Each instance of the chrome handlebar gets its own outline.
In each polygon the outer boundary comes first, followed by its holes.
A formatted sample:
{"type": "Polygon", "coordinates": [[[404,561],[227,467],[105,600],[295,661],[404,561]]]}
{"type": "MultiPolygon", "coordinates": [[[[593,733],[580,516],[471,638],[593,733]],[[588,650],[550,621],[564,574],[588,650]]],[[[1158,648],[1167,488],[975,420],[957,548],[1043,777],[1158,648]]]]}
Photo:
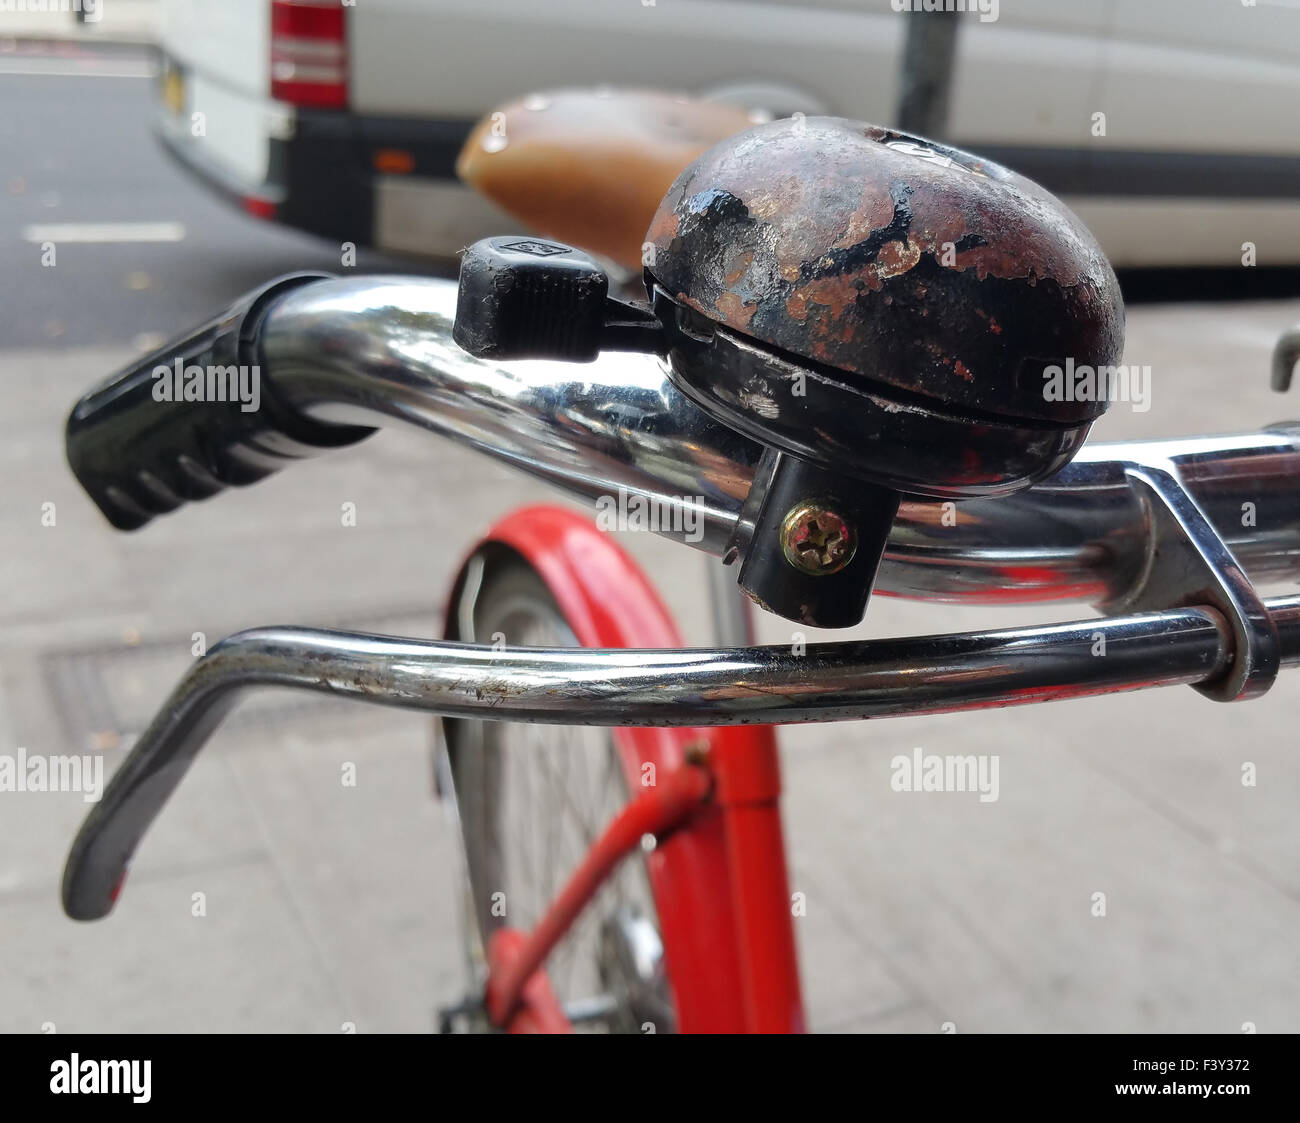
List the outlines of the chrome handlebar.
{"type": "MultiPolygon", "coordinates": [[[[110,912],[137,844],[222,718],[249,688],[280,686],[452,716],[559,724],[701,726],[853,720],[1026,704],[1164,685],[1209,683],[1220,678],[1233,660],[1233,638],[1222,615],[1203,607],[1032,628],[890,640],[813,644],[797,656],[787,646],[675,651],[515,649],[291,628],[254,629],[224,639],[190,670],[138,741],[87,818],[70,852],[63,883],[64,910],[74,919],[98,919],[110,912]]],[[[1279,635],[1283,664],[1300,665],[1300,596],[1266,601],[1279,635]]]]}
{"type": "MultiPolygon", "coordinates": [[[[698,521],[699,538],[688,543],[716,557],[726,553],[761,452],[759,445],[711,420],[667,379],[661,360],[648,355],[612,353],[589,365],[539,361],[499,363],[472,358],[451,340],[457,285],[449,280],[369,277],[317,282],[284,295],[266,320],[263,348],[280,399],[319,421],[378,426],[398,419],[476,449],[589,502],[626,492],[680,503],[698,521]]],[[[1132,463],[1174,464],[1183,483],[1255,583],[1296,579],[1300,570],[1300,422],[1253,433],[1119,444],[1089,444],[1062,472],[1026,491],[1002,498],[967,500],[947,510],[937,501],[904,501],[876,585],[877,593],[928,600],[975,603],[1073,601],[1104,605],[1122,605],[1133,593],[1147,562],[1152,535],[1149,516],[1124,467],[1132,463]],[[1243,497],[1263,513],[1259,527],[1242,527],[1243,497]]]]}
{"type": "MultiPolygon", "coordinates": [[[[135,745],[78,834],[63,879],[64,910],[75,919],[96,919],[110,911],[135,847],[205,742],[246,687],[282,686],[454,716],[567,724],[696,726],[850,720],[1021,704],[1185,683],[1221,700],[1252,697],[1266,690],[1279,666],[1300,664],[1300,596],[1260,599],[1253,583],[1297,578],[1300,561],[1300,422],[1249,434],[1090,446],[1056,476],[1012,497],[964,501],[953,514],[937,502],[904,502],[877,583],[878,591],[920,599],[977,602],[1086,601],[1123,615],[1041,627],[917,638],[813,644],[797,655],[788,646],[669,651],[510,649],[290,628],[259,629],[230,636],[194,665],[135,745]],[[1242,526],[1241,503],[1255,502],[1259,526],[1242,526]]],[[[714,423],[675,389],[654,357],[616,353],[587,366],[542,362],[498,364],[469,357],[451,339],[457,287],[450,281],[380,277],[313,282],[282,295],[264,320],[263,355],[280,401],[323,423],[374,426],[396,419],[454,439],[591,502],[625,491],[681,504],[700,518],[697,548],[722,556],[736,528],[760,452],[758,445],[714,423]]]]}

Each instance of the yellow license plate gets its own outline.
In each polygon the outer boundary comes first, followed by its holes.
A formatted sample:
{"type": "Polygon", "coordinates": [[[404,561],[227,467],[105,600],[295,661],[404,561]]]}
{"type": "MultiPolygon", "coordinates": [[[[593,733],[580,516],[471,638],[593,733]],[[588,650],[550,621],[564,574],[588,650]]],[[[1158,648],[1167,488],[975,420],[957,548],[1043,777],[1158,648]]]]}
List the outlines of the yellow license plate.
{"type": "Polygon", "coordinates": [[[170,112],[179,115],[184,112],[185,104],[185,98],[184,79],[177,69],[168,69],[163,78],[162,98],[163,103],[170,112]]]}

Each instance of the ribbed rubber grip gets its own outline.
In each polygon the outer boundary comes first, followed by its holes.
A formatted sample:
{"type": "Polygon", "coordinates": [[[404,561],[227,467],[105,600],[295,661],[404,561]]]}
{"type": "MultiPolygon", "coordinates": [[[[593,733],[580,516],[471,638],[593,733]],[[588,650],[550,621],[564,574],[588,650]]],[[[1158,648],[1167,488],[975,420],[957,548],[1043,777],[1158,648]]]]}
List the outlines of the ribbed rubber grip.
{"type": "Polygon", "coordinates": [[[369,428],[321,424],[279,404],[261,358],[258,331],[274,299],[295,287],[328,278],[328,274],[302,273],[283,276],[247,295],[225,312],[115,375],[80,400],[66,422],[67,459],[80,484],[111,523],[120,530],[133,530],[189,501],[204,499],[227,487],[253,483],[295,460],[354,443],[374,431],[369,428]]]}

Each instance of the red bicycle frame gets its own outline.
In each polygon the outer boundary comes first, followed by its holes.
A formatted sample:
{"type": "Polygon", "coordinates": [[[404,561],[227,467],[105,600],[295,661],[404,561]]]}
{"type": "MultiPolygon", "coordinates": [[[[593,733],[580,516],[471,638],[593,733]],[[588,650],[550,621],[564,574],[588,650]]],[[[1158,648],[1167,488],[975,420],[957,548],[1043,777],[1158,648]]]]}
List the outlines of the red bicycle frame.
{"type": "MultiPolygon", "coordinates": [[[[618,861],[637,848],[642,833],[654,833],[661,842],[646,858],[668,972],[681,1032],[803,1032],[804,1023],[779,804],[780,772],[773,726],[712,728],[623,728],[612,730],[629,790],[639,792],[599,838],[532,933],[500,932],[489,947],[488,1009],[497,1022],[519,1032],[563,1030],[568,1026],[539,966],[618,861]]],[[[492,528],[475,549],[491,544],[508,547],[526,559],[541,576],[579,642],[588,647],[673,648],[684,646],[675,624],[651,583],[632,559],[586,518],[559,506],[539,505],[515,511],[492,528]]]]}

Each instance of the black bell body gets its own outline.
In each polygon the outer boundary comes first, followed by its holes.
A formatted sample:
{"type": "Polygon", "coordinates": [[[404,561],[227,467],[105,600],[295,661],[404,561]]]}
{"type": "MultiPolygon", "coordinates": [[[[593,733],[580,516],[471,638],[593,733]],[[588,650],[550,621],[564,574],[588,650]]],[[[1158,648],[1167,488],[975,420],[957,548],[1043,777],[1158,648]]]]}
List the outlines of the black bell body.
{"type": "Polygon", "coordinates": [[[871,125],[835,118],[786,119],[749,130],[716,146],[685,170],[670,189],[648,231],[647,282],[661,318],[669,322],[673,379],[704,408],[764,443],[835,470],[911,494],[946,497],[1000,494],[1026,486],[1068,462],[1108,403],[1107,369],[1121,361],[1124,309],[1113,272],[1091,234],[1065,206],[1032,181],[969,153],[871,125]]]}

